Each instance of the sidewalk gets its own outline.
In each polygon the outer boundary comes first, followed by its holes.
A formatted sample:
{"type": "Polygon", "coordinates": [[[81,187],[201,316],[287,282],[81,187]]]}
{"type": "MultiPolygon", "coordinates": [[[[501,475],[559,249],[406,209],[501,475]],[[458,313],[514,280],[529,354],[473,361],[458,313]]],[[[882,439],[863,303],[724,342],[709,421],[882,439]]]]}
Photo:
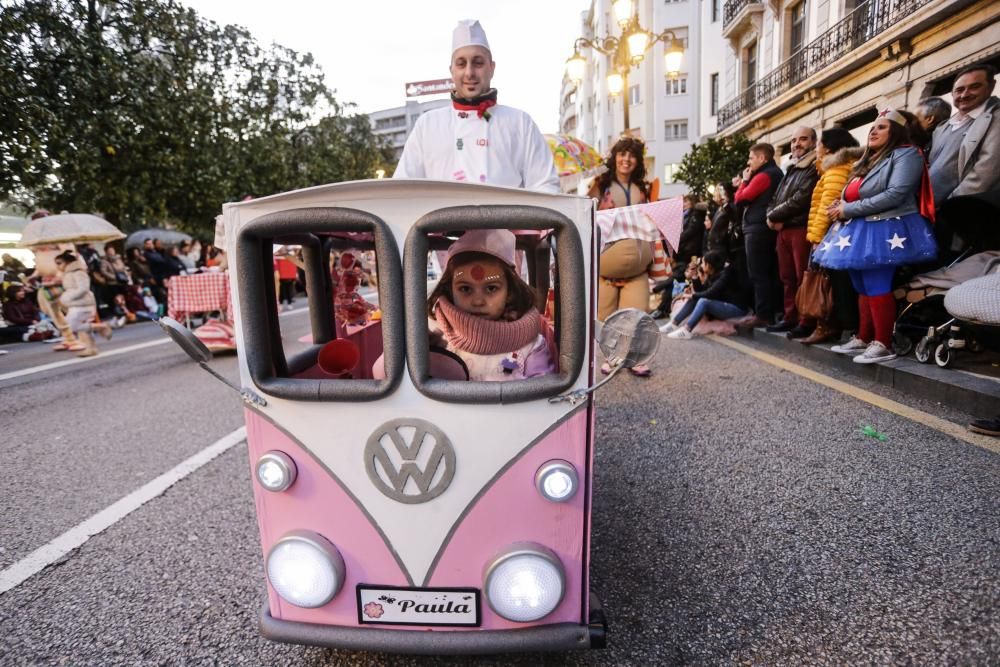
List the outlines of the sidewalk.
{"type": "Polygon", "coordinates": [[[853,376],[876,382],[919,397],[936,401],[977,417],[992,417],[1000,413],[1000,354],[988,351],[980,353],[960,352],[949,368],[940,368],[935,363],[921,364],[911,354],[885,363],[864,365],[853,363],[852,357],[831,352],[829,344],[807,346],[786,338],[785,334],[772,334],[760,329],[738,329],[738,336],[748,338],[785,356],[796,357],[807,363],[820,364],[840,375],[853,376]]]}

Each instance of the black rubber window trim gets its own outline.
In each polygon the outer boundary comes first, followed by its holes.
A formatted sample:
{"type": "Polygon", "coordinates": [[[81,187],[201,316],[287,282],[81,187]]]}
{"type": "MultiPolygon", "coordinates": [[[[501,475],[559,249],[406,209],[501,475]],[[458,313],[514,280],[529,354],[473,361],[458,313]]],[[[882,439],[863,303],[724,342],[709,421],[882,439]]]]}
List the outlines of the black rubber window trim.
{"type": "Polygon", "coordinates": [[[236,248],[240,281],[239,298],[243,336],[243,351],[253,383],[265,394],[291,400],[360,402],[376,400],[391,394],[402,380],[404,348],[404,307],[402,274],[399,251],[392,233],[384,221],[375,215],[355,209],[336,207],[296,208],[267,214],[248,222],[238,233],[236,248]],[[286,359],[281,345],[273,277],[272,239],[297,237],[304,242],[307,288],[319,310],[313,313],[313,336],[318,346],[332,338],[331,313],[322,311],[331,304],[329,278],[323,272],[323,258],[328,256],[329,249],[319,242],[319,234],[333,231],[373,233],[379,276],[379,303],[382,313],[383,352],[386,377],[381,380],[353,379],[304,379],[288,377],[289,373],[302,370],[304,356],[314,356],[313,350],[291,359],[286,359]]]}
{"type": "Polygon", "coordinates": [[[543,399],[562,393],[573,386],[582,369],[586,353],[587,307],[583,254],[579,232],[569,218],[548,208],[519,205],[451,206],[430,212],[418,220],[408,233],[404,251],[407,368],[412,382],[419,392],[432,399],[455,403],[489,404],[512,403],[543,399]],[[428,329],[426,312],[427,288],[426,264],[430,245],[427,234],[435,232],[499,228],[553,230],[559,278],[556,282],[558,313],[559,374],[507,382],[453,381],[431,378],[429,374],[428,329]]]}

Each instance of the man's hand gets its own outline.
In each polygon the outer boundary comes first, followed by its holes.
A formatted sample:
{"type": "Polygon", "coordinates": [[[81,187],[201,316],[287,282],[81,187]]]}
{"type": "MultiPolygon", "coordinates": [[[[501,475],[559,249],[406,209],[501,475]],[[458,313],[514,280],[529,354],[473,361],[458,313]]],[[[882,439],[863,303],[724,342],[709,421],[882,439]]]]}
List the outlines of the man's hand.
{"type": "Polygon", "coordinates": [[[767,218],[766,223],[769,229],[776,231],[782,230],[785,223],[775,222],[767,218]]]}
{"type": "Polygon", "coordinates": [[[744,169],[744,170],[742,174],[743,180],[749,181],[750,180],[752,175],[752,171],[750,167],[749,166],[744,169]]]}

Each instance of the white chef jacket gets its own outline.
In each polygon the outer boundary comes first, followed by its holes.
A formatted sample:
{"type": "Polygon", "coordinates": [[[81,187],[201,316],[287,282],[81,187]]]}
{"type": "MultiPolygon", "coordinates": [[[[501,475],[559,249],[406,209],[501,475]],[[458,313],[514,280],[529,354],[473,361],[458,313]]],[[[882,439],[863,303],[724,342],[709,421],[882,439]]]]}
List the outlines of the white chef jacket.
{"type": "Polygon", "coordinates": [[[546,192],[559,192],[559,184],[551,152],[546,141],[529,115],[511,107],[497,105],[489,108],[490,119],[479,118],[476,110],[462,111],[449,106],[430,111],[419,117],[407,141],[393,178],[422,178],[508,186],[546,192]]]}

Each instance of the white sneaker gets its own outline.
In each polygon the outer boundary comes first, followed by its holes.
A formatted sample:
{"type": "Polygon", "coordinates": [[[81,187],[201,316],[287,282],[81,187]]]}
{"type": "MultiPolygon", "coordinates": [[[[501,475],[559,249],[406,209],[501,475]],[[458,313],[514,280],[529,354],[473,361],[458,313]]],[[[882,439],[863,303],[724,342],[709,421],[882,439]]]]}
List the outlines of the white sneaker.
{"type": "Polygon", "coordinates": [[[859,354],[863,352],[868,348],[869,344],[865,342],[856,336],[853,336],[848,342],[831,347],[831,351],[841,354],[859,354]]]}
{"type": "Polygon", "coordinates": [[[689,340],[694,337],[690,330],[685,327],[679,327],[674,331],[666,335],[668,338],[678,340],[689,340]]]}
{"type": "Polygon", "coordinates": [[[667,323],[659,327],[659,332],[666,334],[670,334],[678,329],[678,325],[669,320],[667,323]]]}
{"type": "Polygon", "coordinates": [[[870,364],[888,361],[896,358],[897,356],[893,351],[878,341],[873,341],[862,354],[854,357],[853,362],[861,364],[870,364]]]}

